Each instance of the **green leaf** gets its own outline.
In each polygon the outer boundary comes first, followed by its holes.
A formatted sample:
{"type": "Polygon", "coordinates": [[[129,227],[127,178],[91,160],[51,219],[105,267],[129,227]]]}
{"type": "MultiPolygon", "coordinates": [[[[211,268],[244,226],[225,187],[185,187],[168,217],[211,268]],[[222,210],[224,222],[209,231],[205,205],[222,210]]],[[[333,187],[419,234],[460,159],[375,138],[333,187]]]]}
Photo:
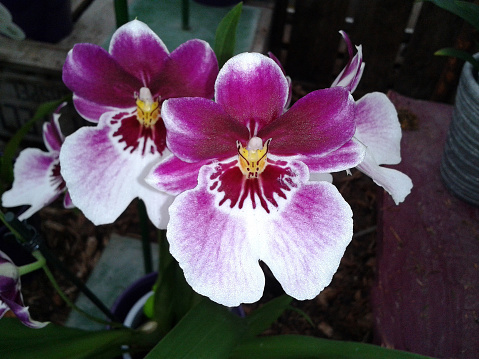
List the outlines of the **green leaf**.
{"type": "Polygon", "coordinates": [[[270,327],[272,323],[278,319],[279,317],[289,305],[293,299],[287,295],[283,295],[272,300],[265,304],[261,307],[252,312],[246,319],[248,326],[248,336],[255,336],[260,334],[270,327]]]}
{"type": "Polygon", "coordinates": [[[468,62],[472,64],[472,66],[477,70],[475,71],[479,71],[479,61],[474,58],[470,53],[460,50],[453,48],[445,48],[439,50],[435,52],[435,55],[442,56],[449,56],[458,58],[468,62]]]}
{"type": "Polygon", "coordinates": [[[445,0],[424,0],[429,1],[442,8],[460,17],[472,25],[475,29],[479,30],[479,5],[465,1],[445,0]]]}
{"type": "Polygon", "coordinates": [[[282,335],[278,336],[269,336],[253,339],[237,346],[229,358],[234,359],[260,358],[263,359],[280,359],[285,358],[292,359],[296,358],[305,359],[311,358],[312,359],[425,359],[429,357],[406,352],[388,349],[369,344],[361,343],[337,341],[305,336],[295,335],[282,335]]]}
{"type": "Polygon", "coordinates": [[[241,2],[233,8],[222,20],[218,26],[216,32],[214,49],[216,56],[218,60],[219,68],[221,68],[227,60],[233,56],[235,47],[236,39],[236,32],[242,10],[242,2],[241,2]]]}
{"type": "Polygon", "coordinates": [[[19,359],[40,359],[44,358],[49,359],[59,359],[96,358],[101,359],[114,358],[122,353],[121,345],[130,343],[135,334],[132,330],[116,330],[88,331],[49,324],[45,327],[41,329],[32,329],[25,326],[17,319],[13,318],[2,318],[0,321],[0,358],[19,359]]]}
{"type": "Polygon", "coordinates": [[[205,298],[198,305],[191,310],[183,318],[159,343],[144,359],[153,359],[157,358],[166,359],[170,358],[175,359],[188,359],[193,358],[198,359],[205,358],[209,359],[222,358],[227,358],[232,349],[240,339],[246,330],[246,324],[244,320],[228,311],[228,309],[205,298]]]}
{"type": "MultiPolygon", "coordinates": [[[[158,329],[162,335],[166,335],[181,319],[192,307],[198,303],[200,296],[189,286],[177,261],[171,255],[168,248],[168,244],[164,231],[159,239],[159,263],[158,278],[154,288],[155,294],[153,298],[153,318],[158,324],[158,329]]],[[[149,311],[152,309],[147,307],[146,310],[149,311]]]]}
{"type": "Polygon", "coordinates": [[[2,182],[0,188],[0,192],[4,191],[6,187],[10,186],[13,181],[13,159],[15,156],[21,141],[28,132],[37,121],[54,112],[62,102],[64,102],[71,98],[71,94],[61,99],[44,103],[40,105],[32,118],[19,129],[6,145],[4,151],[3,155],[0,159],[0,177],[2,182]]]}

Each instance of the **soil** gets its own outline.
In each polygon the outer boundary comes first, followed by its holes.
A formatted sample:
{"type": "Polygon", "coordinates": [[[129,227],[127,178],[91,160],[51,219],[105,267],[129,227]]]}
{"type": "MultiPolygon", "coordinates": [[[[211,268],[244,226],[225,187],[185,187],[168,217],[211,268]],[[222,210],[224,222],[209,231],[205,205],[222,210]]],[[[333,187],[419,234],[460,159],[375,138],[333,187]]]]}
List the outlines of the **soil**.
{"type": "MultiPolygon", "coordinates": [[[[266,331],[264,335],[283,334],[303,334],[332,339],[373,342],[373,318],[370,300],[370,291],[375,278],[376,218],[376,204],[378,188],[369,178],[358,171],[353,170],[351,176],[344,173],[334,175],[334,183],[352,208],[354,215],[354,237],[347,249],[331,284],[314,299],[306,301],[293,301],[291,310],[287,310],[271,328],[266,331]]],[[[65,210],[59,200],[51,205],[39,211],[37,215],[41,228],[41,233],[47,245],[73,273],[85,281],[99,259],[112,233],[135,238],[140,238],[137,203],[133,202],[118,220],[114,224],[95,227],[79,210],[65,210]]],[[[34,319],[62,324],[68,316],[70,310],[53,288],[46,276],[41,272],[36,272],[22,278],[22,290],[25,301],[34,319]]],[[[283,293],[281,287],[268,272],[265,267],[267,279],[264,296],[258,303],[243,306],[247,313],[269,300],[283,293]]],[[[77,289],[57,270],[52,271],[65,293],[73,300],[79,295],[77,289]]],[[[295,98],[301,97],[305,92],[295,87],[295,98]]],[[[151,238],[156,238],[156,231],[152,227],[151,238]]]]}

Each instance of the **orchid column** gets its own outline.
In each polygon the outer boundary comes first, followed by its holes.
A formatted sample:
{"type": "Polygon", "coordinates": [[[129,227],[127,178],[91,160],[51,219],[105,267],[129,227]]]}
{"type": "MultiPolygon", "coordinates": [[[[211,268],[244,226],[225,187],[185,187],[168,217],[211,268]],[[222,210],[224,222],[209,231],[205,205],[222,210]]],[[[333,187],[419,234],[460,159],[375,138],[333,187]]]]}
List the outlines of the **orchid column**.
{"type": "Polygon", "coordinates": [[[119,216],[134,198],[140,197],[145,203],[149,217],[158,228],[165,228],[168,221],[167,209],[173,200],[172,196],[154,189],[144,183],[144,178],[154,163],[170,155],[166,145],[166,132],[160,109],[164,99],[183,96],[213,97],[213,86],[218,70],[216,58],[213,51],[206,42],[199,40],[189,40],[170,53],[159,37],[144,23],[134,20],[119,28],[113,35],[108,52],[94,44],[77,44],[69,53],[63,69],[63,81],[75,93],[73,98],[76,109],[83,117],[98,125],[80,129],[66,139],[60,153],[61,171],[74,204],[96,225],[111,223],[119,216]]]}

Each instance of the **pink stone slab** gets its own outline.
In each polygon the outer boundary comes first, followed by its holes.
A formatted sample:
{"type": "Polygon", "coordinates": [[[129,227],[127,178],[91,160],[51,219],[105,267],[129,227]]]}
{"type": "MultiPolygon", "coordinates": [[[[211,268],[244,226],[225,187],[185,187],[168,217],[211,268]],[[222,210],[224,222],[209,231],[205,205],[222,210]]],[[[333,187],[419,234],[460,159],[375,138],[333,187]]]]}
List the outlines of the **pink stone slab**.
{"type": "Polygon", "coordinates": [[[397,207],[386,192],[379,201],[378,250],[378,267],[377,282],[372,292],[377,342],[385,346],[440,358],[479,358],[479,209],[457,199],[447,191],[441,181],[439,170],[440,161],[449,123],[452,117],[452,106],[408,98],[391,91],[389,97],[398,110],[406,110],[417,116],[420,128],[416,131],[404,131],[402,142],[402,163],[394,167],[410,176],[414,185],[411,194],[397,207]]]}

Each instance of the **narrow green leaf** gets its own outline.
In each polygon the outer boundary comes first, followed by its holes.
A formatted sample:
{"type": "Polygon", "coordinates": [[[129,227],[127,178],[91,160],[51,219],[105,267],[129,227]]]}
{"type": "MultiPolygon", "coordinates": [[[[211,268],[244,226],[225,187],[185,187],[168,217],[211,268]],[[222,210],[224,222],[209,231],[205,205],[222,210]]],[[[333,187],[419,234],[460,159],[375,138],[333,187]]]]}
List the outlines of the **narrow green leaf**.
{"type": "Polygon", "coordinates": [[[241,2],[233,8],[221,21],[216,31],[214,50],[218,60],[219,68],[221,68],[227,60],[233,56],[235,47],[236,39],[236,32],[242,10],[242,2],[241,2]]]}
{"type": "Polygon", "coordinates": [[[157,358],[166,359],[170,358],[175,359],[188,359],[192,358],[199,359],[204,358],[209,359],[222,358],[227,358],[232,349],[240,339],[246,330],[245,321],[239,317],[229,312],[228,309],[205,298],[184,317],[160,342],[144,359],[153,359],[157,358]]]}
{"type": "Polygon", "coordinates": [[[0,188],[0,192],[4,192],[2,191],[13,182],[13,159],[15,156],[18,148],[23,138],[37,121],[54,112],[62,102],[64,102],[71,98],[71,94],[61,99],[44,103],[39,106],[32,119],[25,123],[15,134],[6,145],[4,150],[3,155],[0,159],[0,177],[2,182],[0,188]]]}
{"type": "Polygon", "coordinates": [[[265,304],[261,307],[252,312],[246,319],[248,325],[248,329],[247,336],[255,336],[260,334],[270,327],[272,323],[278,319],[279,317],[289,305],[293,299],[287,295],[283,295],[272,300],[265,304]]]}
{"type": "Polygon", "coordinates": [[[445,0],[423,0],[428,1],[460,17],[472,25],[475,29],[479,30],[479,5],[465,1],[445,0]]]}
{"type": "Polygon", "coordinates": [[[122,354],[121,345],[130,343],[135,333],[130,330],[116,330],[88,331],[49,324],[45,327],[41,329],[32,329],[25,326],[18,320],[14,318],[2,318],[0,321],[0,358],[19,359],[54,359],[99,358],[106,359],[115,357],[122,354]]]}
{"type": "Polygon", "coordinates": [[[158,278],[154,288],[155,294],[153,298],[153,303],[149,302],[148,305],[153,304],[153,308],[147,308],[147,312],[152,310],[153,314],[153,318],[158,324],[158,330],[164,335],[171,330],[192,307],[198,303],[200,296],[189,286],[177,261],[170,254],[166,237],[163,231],[159,240],[159,263],[158,278]]]}
{"type": "Polygon", "coordinates": [[[442,56],[449,56],[458,58],[468,62],[472,64],[472,66],[477,70],[475,71],[479,71],[479,61],[474,58],[470,53],[460,50],[453,48],[444,48],[435,52],[435,55],[442,56]]]}
{"type": "Polygon", "coordinates": [[[253,339],[237,346],[229,358],[234,359],[260,358],[265,359],[280,359],[285,358],[292,359],[296,358],[301,359],[409,359],[425,359],[429,357],[402,351],[392,350],[369,344],[361,343],[336,341],[313,337],[294,335],[281,335],[279,336],[269,336],[253,339]]]}

